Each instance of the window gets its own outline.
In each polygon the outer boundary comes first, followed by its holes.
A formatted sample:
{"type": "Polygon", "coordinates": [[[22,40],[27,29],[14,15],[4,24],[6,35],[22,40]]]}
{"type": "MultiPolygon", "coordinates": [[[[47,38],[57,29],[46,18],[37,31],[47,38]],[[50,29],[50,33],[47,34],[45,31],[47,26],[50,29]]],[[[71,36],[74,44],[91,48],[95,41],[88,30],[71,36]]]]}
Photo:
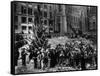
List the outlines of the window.
{"type": "Polygon", "coordinates": [[[50,18],[52,18],[52,12],[50,12],[50,18]]]}
{"type": "Polygon", "coordinates": [[[32,8],[28,8],[28,14],[31,15],[32,15],[32,8]]]}
{"type": "Polygon", "coordinates": [[[33,22],[32,19],[33,18],[28,18],[28,22],[33,22]]]}
{"type": "Polygon", "coordinates": [[[53,26],[53,20],[49,20],[49,25],[52,26],[53,26]]]}
{"type": "Polygon", "coordinates": [[[58,16],[57,19],[58,22],[62,21],[60,20],[60,16],[58,16]]]}
{"type": "Polygon", "coordinates": [[[19,29],[18,28],[18,25],[15,25],[15,30],[19,29]]]}
{"type": "Polygon", "coordinates": [[[22,30],[26,30],[26,26],[22,26],[22,30]]]}
{"type": "Polygon", "coordinates": [[[50,10],[52,10],[52,7],[50,5],[50,10]]]}
{"type": "Polygon", "coordinates": [[[47,17],[47,12],[45,10],[44,15],[44,17],[47,17]]]}
{"type": "Polygon", "coordinates": [[[63,11],[62,10],[61,5],[58,5],[59,12],[63,11]]]}
{"type": "Polygon", "coordinates": [[[60,30],[60,23],[58,23],[57,27],[57,31],[59,34],[60,30]]]}
{"type": "Polygon", "coordinates": [[[27,20],[26,17],[22,17],[21,20],[22,23],[26,23],[27,20]]]}
{"type": "Polygon", "coordinates": [[[95,30],[96,23],[94,21],[93,23],[92,30],[95,30]]]}
{"type": "Polygon", "coordinates": [[[47,9],[47,5],[44,5],[44,8],[47,9]]]}
{"type": "Polygon", "coordinates": [[[60,27],[61,25],[60,20],[60,16],[58,16],[57,19],[56,31],[58,33],[60,33],[60,27]]]}
{"type": "Polygon", "coordinates": [[[18,22],[18,16],[15,16],[14,19],[15,23],[18,22]]]}
{"type": "Polygon", "coordinates": [[[40,13],[40,10],[41,6],[39,5],[38,4],[37,8],[40,13]]]}
{"type": "Polygon", "coordinates": [[[45,19],[44,24],[47,25],[47,20],[46,21],[45,19]]]}
{"type": "Polygon", "coordinates": [[[22,14],[26,14],[26,10],[27,11],[25,6],[21,6],[21,12],[22,14]]]}
{"type": "Polygon", "coordinates": [[[17,12],[17,4],[15,2],[14,7],[14,12],[17,12]]]}
{"type": "Polygon", "coordinates": [[[32,26],[27,27],[30,29],[28,30],[32,30],[32,26]]]}

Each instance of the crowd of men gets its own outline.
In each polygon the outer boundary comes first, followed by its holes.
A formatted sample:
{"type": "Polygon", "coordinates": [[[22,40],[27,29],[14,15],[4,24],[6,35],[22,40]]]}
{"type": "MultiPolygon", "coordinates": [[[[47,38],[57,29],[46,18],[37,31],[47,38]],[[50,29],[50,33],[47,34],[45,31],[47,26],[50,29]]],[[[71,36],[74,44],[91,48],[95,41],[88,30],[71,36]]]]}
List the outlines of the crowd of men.
{"type": "Polygon", "coordinates": [[[65,43],[65,45],[61,45],[61,44],[56,45],[56,48],[52,48],[50,44],[48,44],[48,40],[44,38],[41,39],[43,40],[40,40],[42,44],[40,45],[37,40],[33,40],[31,44],[30,45],[26,44],[29,48],[28,49],[26,48],[21,48],[23,47],[19,48],[22,50],[20,52],[18,51],[19,49],[16,50],[15,55],[15,65],[17,65],[18,61],[18,59],[22,59],[22,65],[25,66],[26,66],[27,63],[26,58],[27,54],[29,59],[28,63],[33,60],[34,62],[34,69],[43,69],[43,70],[47,68],[53,68],[57,66],[64,67],[72,67],[78,70],[80,69],[83,70],[90,69],[88,68],[87,67],[88,64],[91,66],[88,66],[88,67],[95,66],[96,68],[97,64],[97,50],[92,43],[87,43],[87,44],[82,41],[83,40],[75,41],[77,40],[70,41],[65,43]]]}
{"type": "MultiPolygon", "coordinates": [[[[91,43],[87,43],[86,38],[85,40],[81,39],[77,39],[77,40],[75,39],[67,41],[66,42],[64,45],[60,44],[60,43],[56,45],[55,49],[54,47],[53,49],[51,44],[48,44],[48,39],[45,34],[45,30],[40,30],[40,28],[37,32],[37,37],[35,39],[31,40],[31,42],[29,45],[25,39],[20,40],[19,42],[15,43],[15,49],[14,54],[15,66],[18,66],[18,60],[21,59],[22,61],[22,66],[28,66],[25,64],[29,64],[32,61],[34,61],[34,69],[44,69],[42,70],[49,68],[47,69],[57,67],[57,66],[62,67],[72,67],[76,69],[77,70],[82,70],[91,69],[88,67],[95,67],[94,69],[98,68],[97,67],[97,49],[94,44],[90,42],[91,43]],[[26,58],[27,58],[29,59],[27,63],[26,59],[27,60],[26,58]]],[[[17,38],[19,39],[18,36],[17,38]]]]}

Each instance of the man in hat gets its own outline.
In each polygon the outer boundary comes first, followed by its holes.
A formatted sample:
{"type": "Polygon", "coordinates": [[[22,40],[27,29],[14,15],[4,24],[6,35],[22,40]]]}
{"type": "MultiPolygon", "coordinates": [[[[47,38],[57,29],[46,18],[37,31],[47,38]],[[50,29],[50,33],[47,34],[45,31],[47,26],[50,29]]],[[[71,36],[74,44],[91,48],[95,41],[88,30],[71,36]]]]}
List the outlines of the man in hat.
{"type": "Polygon", "coordinates": [[[21,52],[22,60],[22,65],[25,66],[26,66],[26,56],[27,54],[25,50],[27,49],[23,48],[22,49],[22,54],[21,52]]]}

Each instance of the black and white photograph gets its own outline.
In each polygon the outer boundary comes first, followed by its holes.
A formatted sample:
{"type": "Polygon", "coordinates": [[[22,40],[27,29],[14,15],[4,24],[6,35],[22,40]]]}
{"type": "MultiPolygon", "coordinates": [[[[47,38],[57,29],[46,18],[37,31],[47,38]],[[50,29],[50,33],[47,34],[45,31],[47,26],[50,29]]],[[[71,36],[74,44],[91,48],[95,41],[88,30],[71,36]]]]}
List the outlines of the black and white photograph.
{"type": "Polygon", "coordinates": [[[86,5],[68,4],[52,3],[40,2],[36,2],[18,1],[12,1],[11,4],[11,52],[11,73],[14,74],[25,74],[44,73],[61,72],[78,71],[93,70],[97,70],[98,68],[98,43],[97,39],[98,35],[98,30],[97,13],[98,7],[93,5],[86,5]]]}

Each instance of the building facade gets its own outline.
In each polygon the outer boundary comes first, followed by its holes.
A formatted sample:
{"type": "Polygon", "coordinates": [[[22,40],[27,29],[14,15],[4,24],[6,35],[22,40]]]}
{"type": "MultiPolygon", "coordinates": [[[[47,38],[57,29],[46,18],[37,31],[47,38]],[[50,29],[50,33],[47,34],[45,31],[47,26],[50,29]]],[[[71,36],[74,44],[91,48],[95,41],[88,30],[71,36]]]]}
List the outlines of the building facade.
{"type": "Polygon", "coordinates": [[[97,33],[97,7],[91,6],[93,7],[88,7],[88,23],[89,21],[88,26],[89,24],[88,28],[88,32],[89,32],[96,35],[97,33]]]}
{"type": "Polygon", "coordinates": [[[44,26],[48,28],[47,29],[46,31],[50,34],[55,34],[53,33],[61,35],[62,34],[65,32],[67,32],[66,29],[67,31],[66,27],[67,28],[66,16],[65,11],[65,5],[50,4],[36,3],[28,3],[20,2],[22,3],[16,2],[14,5],[14,19],[15,33],[17,33],[25,35],[29,35],[32,34],[30,35],[34,34],[34,29],[36,29],[36,27],[44,26]]]}
{"type": "Polygon", "coordinates": [[[96,33],[97,29],[97,7],[91,6],[76,6],[68,5],[67,7],[66,5],[66,10],[67,22],[67,26],[68,30],[67,28],[67,33],[77,33],[77,31],[81,31],[83,34],[87,34],[92,33],[93,35],[93,31],[96,35],[97,31],[96,33]]]}
{"type": "Polygon", "coordinates": [[[83,32],[83,33],[87,32],[87,28],[86,30],[87,26],[87,19],[86,21],[87,17],[87,7],[85,6],[67,6],[66,8],[67,12],[66,10],[67,17],[68,27],[68,33],[77,33],[78,30],[79,32],[79,30],[83,32]]]}
{"type": "Polygon", "coordinates": [[[34,5],[30,3],[22,3],[16,2],[14,5],[14,27],[16,35],[17,34],[21,34],[25,36],[23,37],[26,37],[34,35],[33,31],[34,29],[34,25],[35,27],[34,22],[34,18],[35,18],[33,10],[35,9],[33,9],[34,5]]]}
{"type": "Polygon", "coordinates": [[[82,31],[82,33],[86,33],[93,28],[94,29],[96,29],[97,23],[96,25],[96,10],[97,12],[96,8],[87,6],[80,6],[70,5],[54,4],[38,3],[34,3],[16,2],[14,5],[14,19],[15,33],[19,33],[27,36],[28,35],[36,35],[37,30],[35,30],[39,27],[46,27],[46,32],[50,34],[51,35],[63,35],[68,34],[77,33],[78,30],[82,31]],[[93,12],[94,10],[95,12],[93,12]]]}

